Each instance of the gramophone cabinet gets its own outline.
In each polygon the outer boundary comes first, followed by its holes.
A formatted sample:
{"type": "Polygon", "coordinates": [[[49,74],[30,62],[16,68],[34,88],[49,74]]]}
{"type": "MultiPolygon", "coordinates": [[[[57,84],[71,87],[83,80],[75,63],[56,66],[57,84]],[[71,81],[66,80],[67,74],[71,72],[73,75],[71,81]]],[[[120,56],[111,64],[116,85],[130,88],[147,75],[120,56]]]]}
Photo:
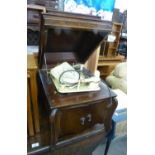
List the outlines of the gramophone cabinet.
{"type": "Polygon", "coordinates": [[[44,104],[46,108],[46,113],[48,113],[50,130],[51,131],[50,138],[50,150],[52,155],[92,155],[92,153],[99,144],[105,140],[107,135],[111,129],[112,125],[112,116],[117,106],[116,94],[109,89],[103,80],[99,82],[100,89],[101,90],[97,91],[74,93],[60,93],[56,90],[54,85],[49,75],[49,69],[54,66],[66,61],[71,64],[81,63],[84,64],[95,50],[102,42],[104,38],[111,30],[111,23],[109,22],[101,21],[99,18],[90,16],[66,13],[56,12],[48,13],[42,14],[41,24],[41,28],[38,63],[40,68],[38,73],[39,83],[39,97],[41,97],[42,104],[44,104]]]}

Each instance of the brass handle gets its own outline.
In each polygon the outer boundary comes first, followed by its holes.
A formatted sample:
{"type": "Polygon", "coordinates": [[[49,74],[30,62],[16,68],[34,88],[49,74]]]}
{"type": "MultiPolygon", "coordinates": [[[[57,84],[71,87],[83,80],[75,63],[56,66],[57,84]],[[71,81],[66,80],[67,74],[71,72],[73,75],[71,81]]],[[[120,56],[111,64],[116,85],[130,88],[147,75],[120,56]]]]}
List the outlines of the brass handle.
{"type": "Polygon", "coordinates": [[[85,125],[85,122],[86,118],[85,117],[81,117],[80,120],[81,125],[85,125]]]}
{"type": "Polygon", "coordinates": [[[92,115],[91,114],[87,114],[87,116],[83,117],[80,118],[80,121],[81,125],[85,125],[86,121],[90,123],[92,120],[92,115]]]}
{"type": "Polygon", "coordinates": [[[90,114],[89,113],[86,117],[88,122],[91,122],[92,120],[92,115],[90,114]]]}

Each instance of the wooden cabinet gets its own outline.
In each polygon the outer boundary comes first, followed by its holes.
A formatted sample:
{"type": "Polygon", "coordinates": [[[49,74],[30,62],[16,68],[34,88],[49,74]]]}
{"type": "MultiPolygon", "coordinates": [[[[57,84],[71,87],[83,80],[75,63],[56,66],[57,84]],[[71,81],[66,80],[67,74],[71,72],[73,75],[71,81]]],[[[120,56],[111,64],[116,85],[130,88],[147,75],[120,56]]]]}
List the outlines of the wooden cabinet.
{"type": "Polygon", "coordinates": [[[35,31],[39,31],[40,29],[40,15],[41,13],[45,13],[46,12],[46,8],[43,6],[38,5],[31,3],[33,4],[27,4],[27,29],[30,29],[35,31]]]}
{"type": "Polygon", "coordinates": [[[98,64],[97,68],[100,72],[100,77],[103,79],[105,79],[112,71],[116,66],[118,64],[124,61],[125,61],[125,57],[120,55],[118,55],[114,57],[108,57],[102,56],[100,55],[98,60],[98,64]]]}
{"type": "Polygon", "coordinates": [[[107,40],[107,36],[105,39],[102,45],[101,46],[101,50],[100,54],[103,56],[109,57],[113,57],[117,55],[117,51],[119,43],[121,31],[122,29],[122,24],[120,23],[113,23],[112,26],[112,30],[111,34],[115,36],[116,38],[114,42],[108,42],[107,40]]]}
{"type": "Polygon", "coordinates": [[[99,56],[97,68],[100,72],[100,76],[103,80],[104,79],[110,74],[117,64],[118,64],[124,61],[125,59],[125,57],[120,55],[118,55],[117,50],[119,45],[121,30],[122,32],[122,24],[120,23],[113,22],[112,26],[112,30],[111,34],[113,34],[116,38],[114,42],[109,42],[107,41],[107,37],[105,37],[105,39],[101,46],[101,48],[99,56]]]}
{"type": "MultiPolygon", "coordinates": [[[[105,140],[107,135],[111,129],[112,125],[112,116],[117,106],[116,94],[111,91],[101,80],[99,83],[99,90],[95,91],[96,90],[86,91],[88,92],[61,93],[55,86],[54,81],[49,74],[49,70],[53,67],[66,61],[72,65],[78,63],[84,64],[95,50],[96,50],[102,41],[105,35],[107,35],[111,30],[111,23],[102,21],[95,17],[90,16],[66,13],[57,12],[52,12],[50,13],[42,14],[41,30],[40,41],[40,45],[38,58],[39,70],[38,77],[40,104],[45,106],[45,113],[48,114],[49,119],[50,133],[49,138],[50,136],[50,150],[52,155],[91,155],[94,150],[99,144],[105,140]]],[[[93,75],[86,68],[87,76],[93,75]]],[[[38,148],[38,154],[40,151],[38,148]]],[[[71,87],[68,89],[72,89],[71,87]]]]}
{"type": "Polygon", "coordinates": [[[114,111],[117,105],[116,95],[112,91],[108,90],[108,87],[101,82],[100,85],[101,90],[96,92],[76,93],[61,94],[56,91],[54,85],[52,81],[47,75],[45,70],[39,70],[40,88],[39,86],[42,96],[42,101],[46,101],[45,105],[46,105],[49,116],[51,129],[51,150],[54,155],[69,155],[67,154],[74,155],[72,154],[81,155],[92,155],[93,150],[97,147],[98,144],[106,138],[106,136],[111,129],[111,119],[114,111]],[[81,145],[84,145],[81,150],[81,145]]]}
{"type": "Polygon", "coordinates": [[[38,67],[37,67],[35,59],[33,55],[27,55],[27,116],[28,130],[29,136],[33,136],[36,133],[40,132],[39,114],[38,104],[37,95],[37,89],[36,74],[38,67]]]}

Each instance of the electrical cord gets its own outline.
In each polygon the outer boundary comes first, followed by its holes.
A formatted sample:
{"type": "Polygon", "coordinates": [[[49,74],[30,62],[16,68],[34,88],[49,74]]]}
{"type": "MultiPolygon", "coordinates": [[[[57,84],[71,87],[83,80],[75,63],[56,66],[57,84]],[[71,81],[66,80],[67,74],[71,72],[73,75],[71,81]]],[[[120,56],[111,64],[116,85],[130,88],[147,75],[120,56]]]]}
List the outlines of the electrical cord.
{"type": "Polygon", "coordinates": [[[62,73],[61,74],[59,78],[59,83],[64,84],[69,87],[72,86],[76,85],[78,82],[80,78],[80,73],[78,71],[74,70],[67,70],[62,73]],[[67,81],[63,80],[67,77],[69,80],[67,81]],[[71,75],[72,76],[75,76],[73,77],[72,78],[71,80],[71,75]],[[76,78],[76,79],[73,80],[73,78],[76,78]],[[71,82],[72,81],[74,81],[76,82],[71,82]],[[68,81],[70,80],[70,82],[68,81]]]}
{"type": "Polygon", "coordinates": [[[88,71],[85,69],[84,68],[82,65],[78,64],[74,66],[73,65],[74,70],[67,70],[61,73],[61,75],[59,77],[59,83],[64,84],[66,86],[71,87],[79,84],[81,77],[81,73],[83,74],[85,78],[93,77],[92,76],[92,74],[88,71]],[[63,79],[68,78],[66,81],[63,79]]]}

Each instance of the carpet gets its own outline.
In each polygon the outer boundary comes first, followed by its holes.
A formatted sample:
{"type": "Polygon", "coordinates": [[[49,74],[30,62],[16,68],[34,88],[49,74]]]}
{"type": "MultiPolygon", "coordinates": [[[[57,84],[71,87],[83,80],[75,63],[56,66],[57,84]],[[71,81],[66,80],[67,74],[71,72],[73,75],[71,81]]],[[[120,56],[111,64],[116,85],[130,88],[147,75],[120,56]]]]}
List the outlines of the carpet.
{"type": "MultiPolygon", "coordinates": [[[[122,135],[124,136],[120,136],[113,139],[109,148],[108,154],[106,155],[127,155],[127,135],[122,135]]],[[[103,144],[99,145],[95,151],[94,150],[93,155],[104,155],[105,145],[106,144],[103,144]]]]}

